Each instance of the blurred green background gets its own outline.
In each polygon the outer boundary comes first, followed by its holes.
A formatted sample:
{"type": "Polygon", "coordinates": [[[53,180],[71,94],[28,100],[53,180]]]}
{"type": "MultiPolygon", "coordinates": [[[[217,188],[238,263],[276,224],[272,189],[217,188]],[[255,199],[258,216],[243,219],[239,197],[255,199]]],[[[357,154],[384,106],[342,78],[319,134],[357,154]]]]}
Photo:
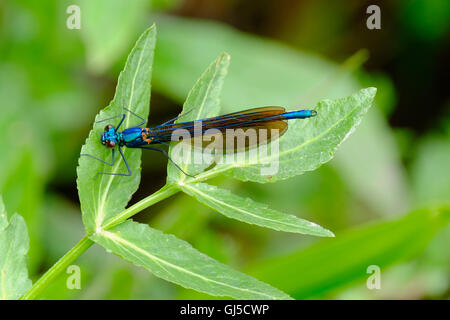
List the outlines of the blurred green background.
{"type": "MultiPolygon", "coordinates": [[[[381,2],[381,30],[368,30],[366,8],[374,1],[284,0],[133,0],[39,1],[7,0],[0,2],[0,188],[8,213],[18,212],[25,217],[31,238],[28,265],[33,282],[84,235],[75,180],[78,156],[96,113],[112,100],[118,75],[129,51],[140,34],[155,21],[158,31],[152,86],[150,125],[158,124],[178,114],[189,89],[207,66],[223,51],[231,53],[231,65],[222,96],[223,112],[267,105],[307,106],[320,100],[347,96],[362,87],[373,86],[378,88],[376,104],[330,162],[315,171],[275,184],[242,183],[228,178],[217,178],[213,182],[278,209],[318,223],[336,233],[336,238],[326,240],[264,229],[225,218],[185,195],[179,194],[150,208],[134,218],[163,231],[177,235],[211,257],[254,276],[298,298],[357,299],[449,299],[450,236],[448,204],[450,200],[450,100],[448,96],[450,39],[450,2],[443,0],[412,0],[381,2]],[[369,290],[366,285],[368,265],[378,265],[381,269],[381,290],[369,290]],[[81,10],[81,30],[66,28],[67,6],[77,4],[81,10]]],[[[167,299],[208,297],[161,280],[94,245],[76,262],[82,270],[82,290],[68,290],[64,273],[40,298],[63,299],[167,299]]],[[[142,184],[132,201],[136,202],[164,185],[167,160],[158,154],[143,154],[142,184]]]]}

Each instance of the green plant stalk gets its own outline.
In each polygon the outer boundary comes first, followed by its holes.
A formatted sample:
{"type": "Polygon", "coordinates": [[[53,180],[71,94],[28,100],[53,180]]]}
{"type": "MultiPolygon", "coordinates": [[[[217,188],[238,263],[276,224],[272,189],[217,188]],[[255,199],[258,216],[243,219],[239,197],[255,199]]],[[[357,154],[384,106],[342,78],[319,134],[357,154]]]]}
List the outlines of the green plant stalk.
{"type": "Polygon", "coordinates": [[[110,220],[103,226],[103,230],[108,230],[117,225],[123,222],[129,218],[152,205],[169,197],[180,191],[180,189],[175,185],[166,185],[151,195],[147,197],[133,205],[114,217],[110,220]]]}
{"type": "Polygon", "coordinates": [[[90,247],[94,242],[87,237],[89,236],[84,236],[80,241],[48,270],[39,280],[35,282],[31,289],[23,296],[22,295],[21,300],[32,300],[44,289],[64,270],[78,257],[90,247]]]}
{"type": "MultiPolygon", "coordinates": [[[[94,242],[89,239],[89,235],[85,235],[78,243],[59,260],[42,276],[34,284],[30,290],[25,295],[21,297],[21,300],[32,300],[39,294],[64,270],[77,258],[89,248],[94,242]]],[[[134,215],[154,204],[167,198],[179,192],[180,190],[177,184],[166,185],[151,195],[138,202],[125,210],[104,224],[103,230],[108,230],[121,223],[122,223],[134,215]]],[[[223,168],[210,172],[200,174],[195,178],[185,182],[187,183],[203,181],[216,175],[220,172],[225,171],[230,167],[223,166],[223,168]]]]}
{"type": "MultiPolygon", "coordinates": [[[[62,257],[43,275],[36,281],[28,292],[19,299],[24,300],[30,300],[34,299],[64,270],[76,259],[90,247],[94,242],[89,239],[89,235],[85,235],[75,246],[62,257]]],[[[171,196],[180,191],[176,185],[166,185],[159,190],[128,208],[109,221],[104,225],[103,229],[107,230],[123,222],[134,215],[150,206],[171,196]]]]}

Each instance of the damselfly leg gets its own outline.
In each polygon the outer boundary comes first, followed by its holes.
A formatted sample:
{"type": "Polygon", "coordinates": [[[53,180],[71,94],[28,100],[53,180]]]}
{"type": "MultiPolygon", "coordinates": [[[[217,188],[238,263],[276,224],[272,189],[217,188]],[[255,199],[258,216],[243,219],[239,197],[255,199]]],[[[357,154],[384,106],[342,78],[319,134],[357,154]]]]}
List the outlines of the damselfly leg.
{"type": "Polygon", "coordinates": [[[168,120],[162,124],[154,127],[152,128],[157,128],[165,125],[173,123],[177,120],[193,111],[192,109],[190,110],[189,111],[180,113],[179,115],[173,118],[168,120]]]}
{"type": "MultiPolygon", "coordinates": [[[[126,114],[124,113],[122,114],[111,117],[97,121],[95,122],[98,123],[103,122],[120,117],[122,117],[121,121],[119,123],[116,127],[115,130],[118,131],[122,124],[126,116],[126,114]]],[[[139,127],[146,123],[146,120],[130,110],[124,107],[123,108],[123,109],[129,112],[133,115],[141,120],[142,121],[138,124],[133,127],[135,128],[139,127]]]]}
{"type": "MultiPolygon", "coordinates": [[[[128,163],[123,153],[123,151],[121,147],[119,145],[118,149],[121,156],[126,166],[128,173],[118,173],[102,172],[98,172],[96,177],[101,174],[109,175],[124,176],[131,176],[132,173],[128,163]]],[[[114,150],[116,149],[112,149],[113,157],[113,166],[114,164],[114,150]]]]}
{"type": "MultiPolygon", "coordinates": [[[[126,168],[127,166],[128,173],[122,173],[102,172],[97,172],[97,174],[94,179],[95,181],[99,175],[104,174],[112,176],[123,176],[127,177],[131,176],[131,171],[130,166],[129,166],[121,147],[117,147],[119,148],[119,152],[122,158],[125,163],[126,168]]],[[[88,154],[80,154],[80,156],[84,156],[89,157],[102,162],[107,165],[113,167],[115,163],[115,149],[111,149],[112,158],[112,162],[110,163],[103,160],[92,155],[88,154]]]]}
{"type": "Polygon", "coordinates": [[[101,162],[105,164],[110,166],[114,166],[115,162],[115,149],[112,149],[112,162],[110,163],[104,160],[89,154],[80,154],[80,156],[86,156],[92,158],[101,162]]]}
{"type": "MultiPolygon", "coordinates": [[[[129,176],[131,176],[131,171],[127,161],[124,155],[121,147],[119,145],[118,149],[121,156],[127,168],[128,173],[116,173],[102,172],[98,172],[94,179],[95,181],[99,175],[103,174],[108,175],[129,176]]],[[[112,149],[112,162],[110,163],[92,155],[88,154],[80,154],[80,156],[86,156],[102,162],[103,163],[109,166],[113,167],[115,163],[115,149],[112,149]]]]}
{"type": "Polygon", "coordinates": [[[171,162],[182,172],[187,176],[194,178],[196,177],[187,173],[182,169],[180,168],[178,164],[173,161],[165,150],[153,147],[141,146],[137,148],[143,149],[156,151],[160,152],[171,162]]]}

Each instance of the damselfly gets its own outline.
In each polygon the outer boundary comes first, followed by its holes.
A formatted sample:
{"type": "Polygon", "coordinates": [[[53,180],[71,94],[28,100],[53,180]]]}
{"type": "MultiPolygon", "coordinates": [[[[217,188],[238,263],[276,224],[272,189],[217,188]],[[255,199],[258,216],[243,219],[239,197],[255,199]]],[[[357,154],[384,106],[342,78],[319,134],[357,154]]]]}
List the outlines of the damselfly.
{"type": "MultiPolygon", "coordinates": [[[[174,123],[180,116],[170,120],[160,125],[149,128],[141,127],[146,121],[140,116],[125,108],[124,109],[142,121],[139,124],[133,127],[120,131],[119,130],[126,116],[125,113],[111,118],[100,120],[101,122],[121,117],[121,119],[117,126],[109,124],[105,127],[104,132],[101,136],[101,143],[112,150],[112,163],[108,162],[89,154],[80,154],[83,156],[88,156],[104,163],[110,166],[114,166],[115,162],[115,151],[117,147],[127,169],[128,173],[118,173],[100,172],[97,174],[128,176],[132,174],[131,170],[122,150],[123,147],[132,148],[137,148],[157,151],[162,153],[179,169],[186,175],[191,176],[191,175],[183,171],[169,156],[165,150],[151,146],[149,145],[167,144],[173,141],[173,135],[176,130],[183,130],[193,136],[204,135],[214,130],[225,135],[232,130],[243,129],[238,132],[244,133],[248,130],[253,129],[258,131],[263,130],[270,132],[275,129],[278,133],[277,136],[280,136],[286,132],[288,125],[286,120],[293,119],[306,119],[317,115],[316,110],[301,110],[288,112],[282,107],[261,107],[200,120],[174,123]]],[[[267,139],[264,143],[270,140],[270,134],[267,139]]]]}

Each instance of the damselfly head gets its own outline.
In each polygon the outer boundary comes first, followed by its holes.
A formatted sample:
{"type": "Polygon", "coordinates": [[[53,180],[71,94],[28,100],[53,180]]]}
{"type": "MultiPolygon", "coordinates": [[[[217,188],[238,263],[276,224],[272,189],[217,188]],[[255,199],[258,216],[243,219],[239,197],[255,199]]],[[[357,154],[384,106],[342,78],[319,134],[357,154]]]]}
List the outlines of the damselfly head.
{"type": "Polygon", "coordinates": [[[116,141],[110,137],[109,137],[107,132],[105,132],[101,137],[101,143],[107,147],[112,149],[115,148],[116,144],[116,141]]]}
{"type": "Polygon", "coordinates": [[[101,137],[101,143],[107,147],[113,149],[116,145],[116,133],[113,125],[109,124],[104,128],[104,132],[101,137]]]}

